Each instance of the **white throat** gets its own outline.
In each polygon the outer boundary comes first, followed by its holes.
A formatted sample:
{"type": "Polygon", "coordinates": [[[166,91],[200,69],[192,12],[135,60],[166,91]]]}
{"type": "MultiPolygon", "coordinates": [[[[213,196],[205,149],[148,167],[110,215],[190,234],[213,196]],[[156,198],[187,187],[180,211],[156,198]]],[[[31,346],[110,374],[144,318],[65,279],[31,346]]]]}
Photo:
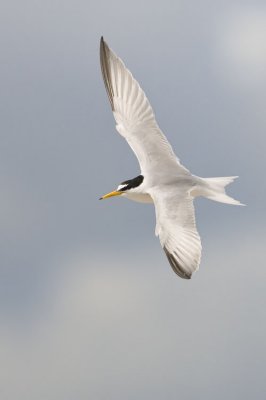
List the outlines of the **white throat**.
{"type": "Polygon", "coordinates": [[[150,195],[146,193],[130,192],[124,192],[122,196],[134,201],[144,203],[153,203],[153,201],[150,195]]]}

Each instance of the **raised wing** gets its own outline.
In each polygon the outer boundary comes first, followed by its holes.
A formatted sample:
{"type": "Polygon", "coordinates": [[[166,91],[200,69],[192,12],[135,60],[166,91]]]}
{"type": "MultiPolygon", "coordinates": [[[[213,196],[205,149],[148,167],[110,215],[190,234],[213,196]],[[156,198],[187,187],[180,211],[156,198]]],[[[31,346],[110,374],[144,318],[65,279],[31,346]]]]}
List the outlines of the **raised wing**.
{"type": "Polygon", "coordinates": [[[153,111],[145,94],[124,64],[108,46],[102,37],[101,39],[100,48],[100,56],[101,66],[104,82],[112,109],[116,123],[116,129],[128,142],[135,154],[139,162],[142,174],[152,171],[156,169],[160,171],[160,175],[167,174],[173,168],[176,174],[178,168],[185,174],[190,172],[186,168],[182,166],[174,153],[172,148],[164,135],[159,128],[156,122],[153,111]]]}
{"type": "Polygon", "coordinates": [[[151,191],[150,194],[154,202],[156,215],[156,235],[159,236],[160,242],[165,252],[169,262],[175,273],[182,278],[186,279],[190,279],[193,272],[195,272],[199,267],[201,255],[201,241],[196,226],[193,199],[188,192],[181,192],[180,188],[169,186],[165,187],[160,187],[151,191]]]}

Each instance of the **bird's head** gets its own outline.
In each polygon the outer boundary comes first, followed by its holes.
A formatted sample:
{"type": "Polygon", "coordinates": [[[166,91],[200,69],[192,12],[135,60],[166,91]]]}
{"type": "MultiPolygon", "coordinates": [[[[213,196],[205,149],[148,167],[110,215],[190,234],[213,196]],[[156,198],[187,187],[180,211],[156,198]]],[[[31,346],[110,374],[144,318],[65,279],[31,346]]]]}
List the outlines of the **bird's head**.
{"type": "Polygon", "coordinates": [[[142,183],[144,178],[143,175],[140,175],[130,180],[127,180],[118,185],[117,189],[101,197],[100,200],[115,196],[126,195],[127,193],[131,193],[136,192],[136,190],[142,183]]]}

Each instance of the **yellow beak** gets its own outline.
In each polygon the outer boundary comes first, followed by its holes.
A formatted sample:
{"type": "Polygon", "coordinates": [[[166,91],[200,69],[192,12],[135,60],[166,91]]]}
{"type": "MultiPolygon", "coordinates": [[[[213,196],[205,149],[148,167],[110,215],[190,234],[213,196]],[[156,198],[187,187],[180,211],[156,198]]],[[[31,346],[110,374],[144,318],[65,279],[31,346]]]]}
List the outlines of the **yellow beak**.
{"type": "Polygon", "coordinates": [[[119,191],[113,191],[101,197],[99,200],[105,199],[110,197],[117,196],[121,195],[123,192],[119,191]]]}

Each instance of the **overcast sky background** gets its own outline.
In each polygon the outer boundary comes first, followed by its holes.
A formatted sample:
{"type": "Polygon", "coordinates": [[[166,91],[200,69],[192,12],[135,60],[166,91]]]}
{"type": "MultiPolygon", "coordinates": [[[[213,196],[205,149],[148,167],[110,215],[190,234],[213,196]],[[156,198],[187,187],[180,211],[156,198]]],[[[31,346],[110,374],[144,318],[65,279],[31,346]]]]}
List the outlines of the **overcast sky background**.
{"type": "Polygon", "coordinates": [[[164,1],[159,4],[149,1],[26,0],[9,0],[0,4],[0,88],[1,115],[0,144],[0,394],[1,400],[98,400],[137,399],[158,400],[265,399],[266,323],[265,217],[266,45],[266,7],[264,1],[164,1]],[[229,189],[230,194],[249,206],[244,208],[225,205],[202,199],[196,201],[197,223],[204,247],[200,270],[191,281],[183,281],[173,273],[154,234],[155,221],[153,207],[115,198],[100,203],[97,198],[116,187],[123,180],[135,177],[139,172],[137,161],[127,144],[116,132],[113,118],[101,76],[99,62],[99,42],[101,34],[125,62],[148,95],[159,123],[184,165],[198,176],[240,175],[239,179],[229,189]]]}

